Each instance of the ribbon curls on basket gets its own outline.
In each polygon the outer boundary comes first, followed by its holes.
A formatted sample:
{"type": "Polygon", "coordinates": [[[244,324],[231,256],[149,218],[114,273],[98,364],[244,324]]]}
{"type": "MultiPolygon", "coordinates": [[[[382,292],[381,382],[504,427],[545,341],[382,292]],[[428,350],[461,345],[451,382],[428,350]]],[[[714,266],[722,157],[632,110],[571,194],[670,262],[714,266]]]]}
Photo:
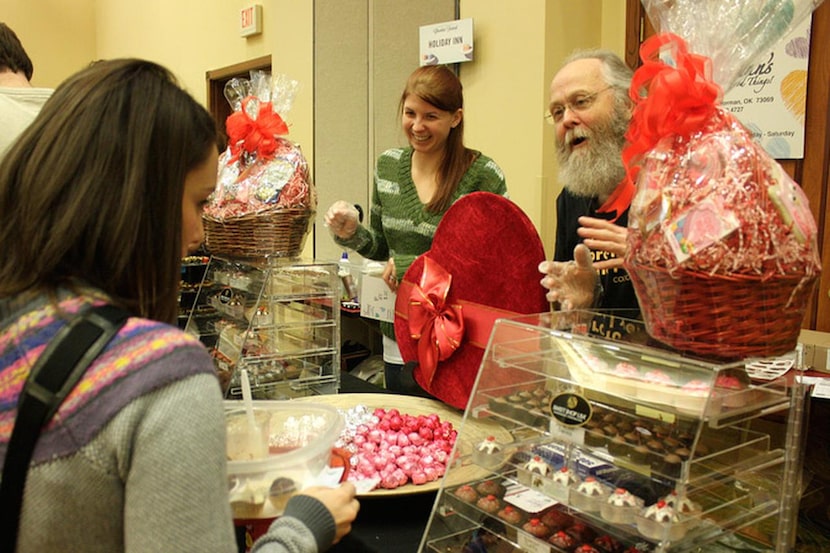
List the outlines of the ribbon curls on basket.
{"type": "Polygon", "coordinates": [[[272,159],[279,144],[278,136],[289,134],[288,126],[279,114],[274,112],[271,102],[260,102],[257,98],[247,97],[242,100],[241,105],[242,109],[231,114],[226,121],[226,128],[229,139],[229,146],[231,155],[228,161],[233,162],[237,161],[242,153],[255,154],[259,159],[266,160],[272,159]]]}
{"type": "MultiPolygon", "coordinates": [[[[672,135],[687,136],[701,129],[711,119],[722,96],[721,88],[712,79],[712,66],[709,58],[690,53],[684,39],[668,32],[650,38],[641,45],[640,53],[643,64],[634,74],[630,89],[630,95],[635,107],[626,137],[629,142],[623,151],[623,158],[628,168],[637,167],[633,164],[645,153],[652,149],[661,139],[672,135]]],[[[630,174],[634,183],[636,174],[630,174]]]]}

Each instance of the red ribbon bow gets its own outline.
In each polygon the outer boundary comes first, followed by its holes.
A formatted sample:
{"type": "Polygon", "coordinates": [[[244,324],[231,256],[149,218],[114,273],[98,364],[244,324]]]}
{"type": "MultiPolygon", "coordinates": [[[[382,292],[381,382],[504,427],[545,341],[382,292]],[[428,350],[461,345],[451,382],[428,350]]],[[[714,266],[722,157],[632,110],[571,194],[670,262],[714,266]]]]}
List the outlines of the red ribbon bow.
{"type": "Polygon", "coordinates": [[[623,158],[630,175],[634,176],[633,166],[637,163],[641,155],[650,150],[663,138],[674,135],[687,136],[703,127],[716,111],[716,105],[721,99],[721,88],[711,79],[711,60],[706,57],[690,53],[684,40],[678,36],[670,33],[663,33],[651,37],[641,45],[640,54],[644,64],[634,72],[629,94],[635,105],[631,121],[626,137],[629,143],[623,151],[623,158]]]}
{"type": "Polygon", "coordinates": [[[288,134],[289,130],[287,125],[278,113],[274,113],[271,102],[259,102],[258,111],[255,119],[250,117],[247,107],[250,102],[259,100],[250,96],[242,100],[241,109],[231,114],[226,121],[226,128],[229,138],[229,146],[232,155],[228,163],[236,162],[243,151],[257,155],[257,159],[270,160],[277,148],[278,143],[277,136],[288,134]]]}
{"type": "Polygon", "coordinates": [[[447,298],[453,277],[438,263],[427,257],[424,261],[420,284],[412,287],[409,297],[409,317],[408,321],[411,338],[418,340],[418,357],[420,366],[427,378],[427,382],[431,384],[436,371],[438,362],[449,358],[458,348],[464,335],[464,323],[461,304],[447,304],[447,298]]]}

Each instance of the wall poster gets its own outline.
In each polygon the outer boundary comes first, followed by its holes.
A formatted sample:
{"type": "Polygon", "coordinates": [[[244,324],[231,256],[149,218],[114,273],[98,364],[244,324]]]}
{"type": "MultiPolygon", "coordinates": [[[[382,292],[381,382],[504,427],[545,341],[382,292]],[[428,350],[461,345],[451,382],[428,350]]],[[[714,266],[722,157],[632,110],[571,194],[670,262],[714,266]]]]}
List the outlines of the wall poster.
{"type": "Polygon", "coordinates": [[[723,107],[734,114],[750,131],[757,142],[775,159],[802,159],[804,150],[804,131],[808,61],[812,17],[808,17],[767,53],[759,55],[730,91],[724,94],[723,107]]]}

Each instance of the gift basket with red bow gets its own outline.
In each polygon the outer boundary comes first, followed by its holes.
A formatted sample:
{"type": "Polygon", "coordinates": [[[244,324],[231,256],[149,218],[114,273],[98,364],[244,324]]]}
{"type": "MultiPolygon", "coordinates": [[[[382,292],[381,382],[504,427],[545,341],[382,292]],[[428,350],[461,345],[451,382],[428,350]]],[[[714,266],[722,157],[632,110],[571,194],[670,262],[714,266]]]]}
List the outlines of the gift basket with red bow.
{"type": "Polygon", "coordinates": [[[820,2],[809,0],[689,0],[683,1],[643,0],[643,4],[658,33],[644,42],[639,53],[644,64],[634,73],[630,93],[635,105],[623,157],[637,188],[629,216],[629,244],[625,262],[636,290],[647,329],[653,337],[681,351],[722,358],[778,355],[794,348],[820,270],[815,223],[802,190],[756,142],[742,124],[719,105],[723,89],[728,89],[760,54],[811,13],[820,2]]]}
{"type": "Polygon", "coordinates": [[[258,259],[270,257],[295,257],[301,252],[313,221],[317,202],[316,192],[309,177],[308,165],[299,147],[285,137],[290,131],[283,118],[292,104],[299,83],[284,76],[257,71],[251,73],[251,79],[231,79],[225,87],[225,95],[234,110],[226,121],[228,148],[220,155],[217,187],[203,214],[207,247],[211,253],[246,259],[258,259]]]}

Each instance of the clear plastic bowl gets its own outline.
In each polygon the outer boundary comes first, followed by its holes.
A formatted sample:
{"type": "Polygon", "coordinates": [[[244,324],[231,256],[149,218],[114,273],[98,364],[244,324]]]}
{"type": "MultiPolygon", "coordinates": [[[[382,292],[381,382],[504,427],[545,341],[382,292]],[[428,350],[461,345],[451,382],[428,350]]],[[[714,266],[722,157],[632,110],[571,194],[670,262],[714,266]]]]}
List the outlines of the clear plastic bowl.
{"type": "MultiPolygon", "coordinates": [[[[228,459],[229,494],[235,519],[273,518],[281,514],[287,501],[291,494],[315,483],[322,472],[330,464],[332,449],[344,426],[343,418],[336,408],[327,405],[302,402],[288,401],[254,401],[255,420],[261,425],[267,420],[267,432],[262,432],[263,439],[268,438],[267,454],[264,458],[251,459],[245,455],[244,450],[237,448],[246,459],[228,459]]],[[[246,415],[242,401],[225,401],[225,410],[229,444],[238,443],[240,437],[233,435],[245,430],[246,415]]]]}

